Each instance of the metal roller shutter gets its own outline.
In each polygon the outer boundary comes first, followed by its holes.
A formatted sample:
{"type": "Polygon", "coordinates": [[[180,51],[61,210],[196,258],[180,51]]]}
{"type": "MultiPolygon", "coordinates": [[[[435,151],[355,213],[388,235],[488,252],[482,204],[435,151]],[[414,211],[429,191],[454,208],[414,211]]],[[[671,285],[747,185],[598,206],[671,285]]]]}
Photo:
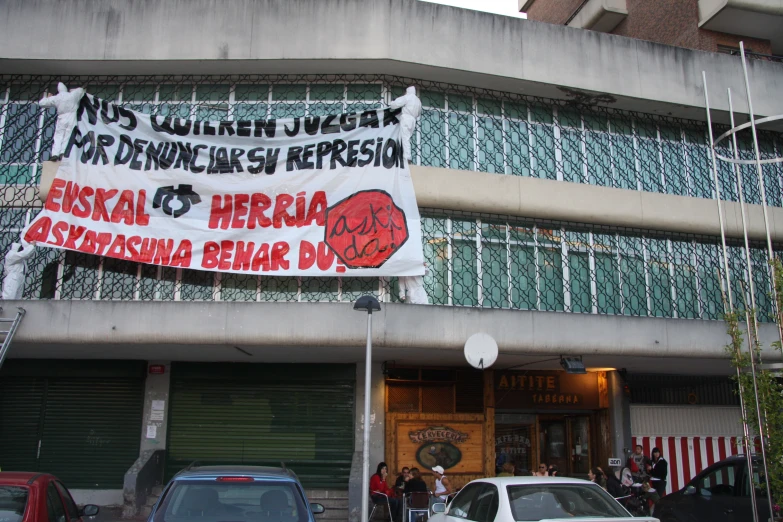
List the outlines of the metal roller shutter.
{"type": "Polygon", "coordinates": [[[123,487],[124,475],[138,457],[143,410],[145,362],[135,361],[13,361],[7,361],[0,379],[0,465],[3,469],[47,472],[55,475],[71,488],[104,489],[118,489],[123,487]]]}
{"type": "Polygon", "coordinates": [[[45,379],[25,377],[0,377],[0,468],[5,471],[38,471],[37,455],[42,408],[46,384],[45,379]]]}
{"type": "Polygon", "coordinates": [[[354,447],[354,392],[355,368],[350,365],[199,364],[195,363],[175,363],[172,368],[171,402],[167,450],[167,474],[172,475],[181,468],[195,461],[205,464],[246,464],[279,466],[281,462],[294,471],[306,487],[347,488],[354,447]]]}

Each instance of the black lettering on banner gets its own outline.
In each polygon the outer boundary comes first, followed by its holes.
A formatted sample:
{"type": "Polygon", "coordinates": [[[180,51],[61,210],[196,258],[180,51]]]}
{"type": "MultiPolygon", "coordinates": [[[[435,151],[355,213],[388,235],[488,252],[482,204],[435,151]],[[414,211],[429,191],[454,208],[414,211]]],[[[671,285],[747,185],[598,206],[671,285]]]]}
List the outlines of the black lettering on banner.
{"type": "Polygon", "coordinates": [[[252,125],[251,121],[245,120],[237,120],[237,136],[242,137],[251,137],[251,125],[252,125]]]}
{"type": "Polygon", "coordinates": [[[126,123],[120,123],[119,126],[124,129],[130,131],[134,130],[137,126],[137,120],[135,115],[132,111],[128,109],[123,107],[119,107],[118,110],[121,117],[126,119],[129,121],[126,123]]]}
{"type": "MultiPolygon", "coordinates": [[[[276,120],[274,119],[265,120],[259,119],[254,121],[254,137],[262,137],[262,131],[268,138],[272,138],[275,136],[276,128],[276,120]]],[[[297,134],[298,132],[298,126],[297,128],[297,134]]]]}
{"type": "Polygon", "coordinates": [[[293,146],[288,149],[286,165],[286,171],[301,170],[302,168],[302,164],[301,155],[303,151],[303,147],[293,146]]]}
{"type": "Polygon", "coordinates": [[[129,168],[139,171],[142,169],[142,164],[138,156],[144,153],[144,147],[149,141],[138,138],[134,142],[134,151],[133,156],[130,163],[129,168]]]}
{"type": "Polygon", "coordinates": [[[106,100],[101,100],[101,119],[103,124],[108,125],[119,121],[119,112],[117,111],[117,107],[112,104],[106,100]],[[109,114],[109,107],[112,111],[111,117],[109,114]]]}
{"type": "Polygon", "coordinates": [[[285,124],[284,126],[284,130],[286,135],[290,137],[294,137],[298,135],[299,133],[301,122],[300,123],[300,118],[295,118],[294,117],[293,122],[294,127],[290,130],[285,124]]]}
{"type": "Polygon", "coordinates": [[[236,133],[233,127],[234,121],[221,121],[219,124],[219,135],[221,136],[225,135],[232,136],[236,133]]]}
{"type": "Polygon", "coordinates": [[[98,160],[101,160],[102,165],[105,165],[109,163],[109,159],[105,149],[107,147],[109,147],[114,144],[115,140],[114,136],[108,135],[104,135],[102,134],[97,136],[97,149],[92,161],[93,165],[97,165],[98,160]]]}
{"type": "Polygon", "coordinates": [[[186,136],[190,134],[193,123],[191,120],[177,118],[173,120],[173,130],[175,135],[182,136],[186,136]]]}
{"type": "Polygon", "coordinates": [[[389,125],[399,124],[399,119],[396,117],[401,113],[402,109],[388,109],[388,108],[383,111],[384,122],[383,126],[385,127],[389,125]]]}
{"type": "Polygon", "coordinates": [[[352,167],[357,167],[357,162],[358,148],[361,140],[352,140],[348,142],[347,157],[347,166],[352,167]]]}
{"type": "Polygon", "coordinates": [[[258,174],[263,170],[267,175],[271,175],[275,173],[276,167],[280,152],[280,148],[267,148],[265,157],[260,153],[264,152],[264,147],[259,147],[248,151],[248,159],[252,162],[258,163],[257,165],[248,167],[248,171],[252,174],[258,174]]]}
{"type": "Polygon", "coordinates": [[[331,153],[333,146],[330,141],[319,142],[316,148],[316,168],[320,170],[323,166],[323,158],[327,156],[331,153]]]}
{"type": "Polygon", "coordinates": [[[334,170],[336,167],[336,163],[340,163],[341,166],[348,166],[342,156],[342,153],[347,149],[347,144],[342,140],[338,139],[333,142],[333,146],[330,161],[330,169],[334,170]]]}
{"type": "Polygon", "coordinates": [[[363,167],[371,163],[372,163],[374,157],[373,150],[374,139],[369,139],[362,142],[361,146],[360,151],[365,157],[358,161],[358,166],[363,167]]]}
{"type": "Polygon", "coordinates": [[[356,129],[357,125],[357,116],[354,112],[353,114],[342,114],[340,117],[340,126],[343,131],[350,131],[356,129]]]}
{"type": "Polygon", "coordinates": [[[313,136],[317,134],[319,129],[320,120],[320,116],[308,116],[304,118],[304,126],[305,132],[309,135],[313,136]]]}
{"type": "Polygon", "coordinates": [[[168,116],[161,119],[163,120],[159,120],[160,116],[156,115],[150,115],[150,119],[151,125],[153,130],[159,133],[163,133],[171,135],[175,134],[174,130],[172,126],[172,117],[168,116]]]}
{"type": "Polygon", "coordinates": [[[316,165],[312,162],[314,161],[310,161],[314,153],[313,149],[317,146],[313,143],[314,144],[309,144],[305,146],[302,155],[302,165],[301,163],[303,169],[313,169],[316,165]]]}
{"type": "Polygon", "coordinates": [[[92,157],[95,152],[97,145],[94,131],[92,130],[87,133],[82,140],[81,144],[82,152],[80,160],[83,164],[87,164],[92,157]]]}
{"type": "Polygon", "coordinates": [[[232,148],[231,150],[230,169],[229,173],[238,172],[243,172],[243,170],[240,159],[245,153],[244,149],[238,148],[232,148]]]}
{"type": "Polygon", "coordinates": [[[181,168],[188,172],[193,156],[193,150],[191,144],[188,142],[184,143],[180,142],[177,142],[177,147],[179,151],[174,168],[177,169],[181,168]]]}
{"type": "Polygon", "coordinates": [[[385,169],[390,169],[396,166],[397,162],[397,142],[392,139],[388,139],[384,145],[383,158],[383,165],[385,169]]]}
{"type": "Polygon", "coordinates": [[[213,122],[205,121],[202,125],[202,130],[204,135],[207,136],[205,135],[215,136],[216,134],[216,129],[210,124],[213,122]]]}
{"type": "Polygon", "coordinates": [[[78,126],[74,126],[74,127],[65,150],[64,155],[66,157],[70,157],[71,150],[74,145],[78,149],[82,147],[82,136],[78,126]]]}
{"type": "Polygon", "coordinates": [[[86,95],[81,98],[78,110],[77,111],[77,121],[81,121],[83,115],[86,113],[88,122],[91,125],[96,125],[97,121],[98,111],[100,107],[100,100],[94,97],[92,103],[86,95]]]}
{"type": "Polygon", "coordinates": [[[321,127],[321,134],[327,134],[338,133],[339,135],[340,129],[340,124],[334,123],[337,118],[337,115],[330,115],[325,118],[321,127]]]}
{"type": "Polygon", "coordinates": [[[201,144],[198,144],[193,147],[193,152],[192,159],[190,163],[190,170],[194,173],[199,173],[203,172],[206,168],[206,166],[200,166],[195,164],[198,159],[199,150],[209,148],[205,145],[201,144]]]}
{"type": "Polygon", "coordinates": [[[378,116],[376,110],[370,110],[362,112],[360,120],[359,127],[379,128],[379,121],[378,116]]]}
{"type": "Polygon", "coordinates": [[[125,134],[121,134],[119,143],[114,160],[114,165],[123,165],[129,162],[133,154],[133,143],[131,137],[125,134]]]}
{"type": "Polygon", "coordinates": [[[265,165],[265,157],[262,153],[264,152],[264,147],[257,147],[249,150],[247,155],[249,161],[256,164],[248,167],[248,172],[252,174],[258,174],[264,169],[265,165]]]}

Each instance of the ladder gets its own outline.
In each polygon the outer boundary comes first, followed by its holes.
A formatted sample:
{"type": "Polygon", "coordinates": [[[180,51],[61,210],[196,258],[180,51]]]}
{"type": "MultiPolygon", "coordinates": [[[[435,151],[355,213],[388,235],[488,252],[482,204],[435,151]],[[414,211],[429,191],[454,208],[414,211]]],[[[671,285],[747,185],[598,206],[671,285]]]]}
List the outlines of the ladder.
{"type": "MultiPolygon", "coordinates": [[[[1,368],[16,332],[19,325],[24,317],[26,312],[23,308],[19,307],[15,318],[6,318],[0,317],[0,328],[3,328],[0,332],[4,337],[2,344],[0,347],[0,368],[1,368]],[[4,329],[7,323],[11,323],[9,329],[4,329]]],[[[2,307],[0,307],[0,312],[2,312],[2,307]]]]}

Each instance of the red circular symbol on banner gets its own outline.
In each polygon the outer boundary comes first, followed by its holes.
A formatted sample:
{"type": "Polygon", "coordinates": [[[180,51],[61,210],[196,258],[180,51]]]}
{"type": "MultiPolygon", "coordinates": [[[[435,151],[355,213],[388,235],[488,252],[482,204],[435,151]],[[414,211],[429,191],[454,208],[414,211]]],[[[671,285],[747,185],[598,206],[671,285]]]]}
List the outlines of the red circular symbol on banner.
{"type": "Polygon", "coordinates": [[[379,190],[369,190],[355,193],[327,209],[325,223],[325,242],[334,252],[337,257],[349,268],[376,268],[382,266],[408,239],[409,235],[404,211],[394,203],[393,199],[387,192],[379,190]]]}

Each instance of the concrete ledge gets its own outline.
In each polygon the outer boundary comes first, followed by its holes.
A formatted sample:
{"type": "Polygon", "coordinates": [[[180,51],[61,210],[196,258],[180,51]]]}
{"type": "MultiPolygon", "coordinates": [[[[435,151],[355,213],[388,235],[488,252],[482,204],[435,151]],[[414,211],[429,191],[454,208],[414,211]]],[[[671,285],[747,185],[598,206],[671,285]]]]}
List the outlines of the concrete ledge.
{"type": "MultiPolygon", "coordinates": [[[[419,207],[455,210],[553,220],[647,229],[651,230],[721,236],[716,200],[612,188],[535,178],[429,167],[412,166],[411,171],[419,207]]],[[[726,235],[737,239],[743,236],[740,204],[725,201],[726,235]]],[[[754,240],[766,240],[762,207],[758,205],[747,205],[749,235],[754,240]]],[[[773,241],[783,241],[783,208],[768,207],[773,241]]]]}
{"type": "MultiPolygon", "coordinates": [[[[17,332],[11,357],[24,357],[24,346],[31,343],[80,344],[95,346],[157,344],[284,347],[289,346],[329,347],[364,346],[367,317],[353,311],[350,303],[279,303],[68,301],[6,301],[3,314],[7,316],[18,306],[24,307],[28,314],[17,332]]],[[[502,310],[384,303],[382,312],[373,314],[373,344],[377,347],[448,350],[462,352],[465,340],[475,332],[486,332],[495,338],[502,353],[533,355],[544,354],[615,355],[620,356],[725,358],[724,347],[729,341],[722,321],[630,317],[530,311],[502,310]]],[[[764,324],[761,329],[761,343],[767,347],[777,336],[776,326],[764,324]]]]}
{"type": "Polygon", "coordinates": [[[580,28],[609,33],[628,15],[626,0],[589,0],[581,9],[577,15],[566,25],[569,27],[580,28]]]}
{"type": "MultiPolygon", "coordinates": [[[[4,35],[0,55],[0,70],[9,74],[293,74],[391,74],[549,97],[569,98],[563,87],[583,93],[606,93],[611,105],[659,113],[704,118],[701,72],[706,70],[715,111],[727,111],[726,88],[744,93],[743,71],[737,57],[677,48],[629,38],[411,0],[338,0],[316,2],[309,0],[168,0],[164,2],[113,0],[8,0],[0,3],[0,34],[4,35]]],[[[748,64],[757,115],[783,114],[779,87],[783,68],[780,64],[758,61],[748,64]]],[[[735,112],[745,112],[743,96],[735,97],[735,112]]]]}

